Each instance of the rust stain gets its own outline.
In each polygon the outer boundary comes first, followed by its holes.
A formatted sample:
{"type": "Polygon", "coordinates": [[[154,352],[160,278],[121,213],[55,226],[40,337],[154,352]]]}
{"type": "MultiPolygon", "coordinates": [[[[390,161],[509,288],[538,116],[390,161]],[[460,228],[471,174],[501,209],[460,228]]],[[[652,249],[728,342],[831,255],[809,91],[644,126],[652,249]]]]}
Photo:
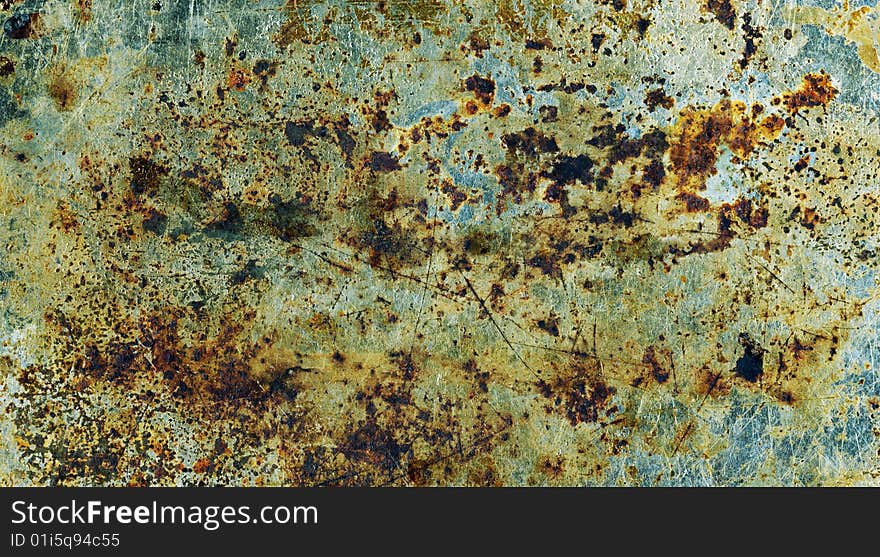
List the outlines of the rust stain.
{"type": "Polygon", "coordinates": [[[839,91],[831,84],[830,76],[824,73],[812,73],[804,76],[801,86],[797,89],[783,95],[783,102],[790,113],[797,114],[801,109],[825,106],[834,99],[839,91]]]}
{"type": "Polygon", "coordinates": [[[670,161],[677,180],[677,186],[686,195],[704,189],[706,179],[717,172],[716,164],[719,147],[726,146],[741,160],[747,159],[758,146],[777,139],[784,126],[784,120],[778,115],[761,116],[764,108],[758,104],[748,107],[744,102],[724,100],[710,109],[686,108],[681,111],[672,134],[672,144],[669,151],[670,161]]]}
{"type": "Polygon", "coordinates": [[[131,21],[120,21],[108,2],[0,3],[4,34],[0,44],[0,283],[0,430],[0,485],[254,485],[381,486],[873,484],[878,477],[876,420],[877,216],[876,170],[880,149],[872,82],[836,55],[851,42],[871,70],[873,9],[787,7],[781,19],[770,3],[716,0],[670,4],[633,0],[601,0],[580,5],[550,0],[487,2],[286,0],[260,5],[151,2],[131,5],[131,21]]]}

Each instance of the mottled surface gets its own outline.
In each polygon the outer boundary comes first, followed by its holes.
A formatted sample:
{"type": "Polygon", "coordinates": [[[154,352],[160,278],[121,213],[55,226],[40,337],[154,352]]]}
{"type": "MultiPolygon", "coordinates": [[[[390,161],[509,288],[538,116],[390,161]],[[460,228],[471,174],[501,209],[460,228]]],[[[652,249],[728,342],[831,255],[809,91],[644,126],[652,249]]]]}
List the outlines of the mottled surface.
{"type": "Polygon", "coordinates": [[[853,485],[878,483],[878,243],[880,144],[877,10],[872,5],[824,2],[605,0],[382,0],[188,0],[0,0],[0,349],[0,484],[9,485],[853,485]]]}

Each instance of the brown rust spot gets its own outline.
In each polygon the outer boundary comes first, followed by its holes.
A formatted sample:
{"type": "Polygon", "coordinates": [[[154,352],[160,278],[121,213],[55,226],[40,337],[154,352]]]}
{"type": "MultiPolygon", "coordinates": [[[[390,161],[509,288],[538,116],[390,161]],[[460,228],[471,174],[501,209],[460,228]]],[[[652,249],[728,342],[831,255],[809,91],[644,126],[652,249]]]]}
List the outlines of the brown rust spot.
{"type": "Polygon", "coordinates": [[[475,31],[470,34],[468,40],[468,44],[471,50],[476,57],[481,58],[483,57],[483,52],[490,48],[489,42],[475,31]]]}
{"type": "Polygon", "coordinates": [[[549,382],[542,379],[537,382],[537,386],[541,394],[550,401],[547,408],[549,411],[558,412],[565,416],[573,426],[583,423],[594,422],[600,419],[602,411],[606,408],[616,392],[615,388],[608,385],[602,378],[597,367],[591,364],[585,365],[576,362],[568,373],[558,375],[549,382]]]}
{"type": "MultiPolygon", "coordinates": [[[[256,349],[242,337],[242,326],[229,324],[213,337],[201,334],[185,339],[181,322],[197,318],[191,308],[166,308],[141,318],[138,322],[121,320],[115,324],[111,338],[96,337],[80,316],[70,317],[59,310],[49,311],[45,317],[47,324],[66,333],[65,360],[72,360],[75,367],[91,382],[100,381],[131,389],[143,383],[162,382],[172,397],[186,402],[194,408],[209,410],[214,402],[240,403],[246,400],[250,403],[259,403],[271,395],[272,391],[260,385],[255,378],[248,362],[256,353],[256,349]]],[[[246,313],[229,322],[248,323],[254,316],[246,313]]]]}
{"type": "Polygon", "coordinates": [[[369,166],[373,171],[380,172],[390,172],[398,170],[402,168],[397,157],[390,153],[387,152],[373,151],[370,156],[369,166]]]}
{"type": "Polygon", "coordinates": [[[0,77],[5,77],[10,75],[14,73],[15,69],[15,65],[13,61],[9,58],[5,56],[0,56],[0,77]]]}
{"type": "Polygon", "coordinates": [[[17,40],[37,38],[43,34],[44,30],[41,15],[36,11],[31,13],[18,13],[11,16],[4,24],[4,30],[8,38],[17,40]]]}
{"type": "Polygon", "coordinates": [[[740,159],[747,159],[756,147],[778,137],[784,123],[778,116],[770,115],[762,119],[743,102],[724,99],[710,109],[685,108],[681,113],[673,129],[669,157],[679,190],[686,192],[696,192],[704,189],[706,179],[717,172],[716,165],[719,147],[725,145],[740,159]]]}
{"type": "Polygon", "coordinates": [[[714,173],[718,147],[729,134],[733,124],[728,113],[732,105],[728,100],[711,110],[684,110],[677,124],[678,129],[670,150],[670,159],[682,189],[697,191],[705,187],[705,178],[714,173]]]}
{"type": "Polygon", "coordinates": [[[92,20],[92,0],[73,0],[74,14],[77,21],[81,24],[85,24],[92,20]]]}
{"type": "Polygon", "coordinates": [[[511,111],[510,104],[505,103],[496,107],[494,111],[494,116],[497,118],[503,118],[509,115],[511,111]]]}
{"type": "Polygon", "coordinates": [[[810,73],[803,77],[801,85],[798,89],[783,94],[782,97],[785,107],[793,114],[797,114],[802,109],[823,106],[827,106],[835,97],[839,91],[831,82],[830,76],[824,72],[810,73]]]}
{"type": "Polygon", "coordinates": [[[747,333],[740,334],[740,342],[743,347],[743,354],[737,359],[734,371],[736,375],[748,382],[753,383],[759,380],[764,373],[763,366],[765,350],[759,346],[747,333]]]}
{"type": "Polygon", "coordinates": [[[67,234],[72,234],[79,228],[80,224],[76,214],[72,211],[67,203],[59,203],[55,213],[55,222],[57,222],[60,229],[67,234]]]}
{"type": "Polygon", "coordinates": [[[541,329],[554,337],[558,337],[560,333],[559,328],[559,324],[558,317],[552,314],[544,319],[538,319],[535,324],[541,329]]]}
{"type": "Polygon", "coordinates": [[[694,386],[696,394],[702,398],[712,397],[717,398],[727,395],[730,391],[730,386],[722,373],[703,368],[697,371],[694,386]]]}
{"type": "Polygon", "coordinates": [[[594,166],[594,162],[587,154],[583,154],[575,156],[570,156],[566,155],[559,157],[550,170],[544,173],[544,176],[556,182],[561,185],[570,184],[579,181],[583,184],[590,184],[593,179],[592,170],[594,166]]]}
{"type": "Polygon", "coordinates": [[[800,212],[800,217],[798,221],[803,227],[809,230],[814,230],[819,223],[823,222],[823,220],[817,211],[811,207],[804,207],[800,212]]]}
{"type": "Polygon", "coordinates": [[[749,12],[742,16],[743,21],[742,28],[744,35],[744,41],[743,56],[738,62],[740,69],[744,70],[758,51],[758,46],[759,42],[762,38],[763,27],[756,27],[752,25],[752,16],[749,12]]]}
{"type": "Polygon", "coordinates": [[[242,68],[234,68],[228,73],[227,84],[228,88],[238,91],[244,91],[252,79],[252,77],[248,69],[242,68]]]}
{"type": "Polygon", "coordinates": [[[272,38],[278,47],[285,48],[299,42],[306,44],[318,44],[329,40],[331,36],[328,27],[328,21],[323,21],[317,26],[311,15],[311,9],[316,0],[287,0],[284,9],[286,18],[272,38]]]}
{"type": "Polygon", "coordinates": [[[475,73],[465,80],[465,88],[473,93],[476,98],[485,106],[491,105],[494,99],[496,84],[491,78],[481,76],[475,73]]]}
{"type": "Polygon", "coordinates": [[[537,39],[527,39],[525,42],[525,49],[537,50],[552,49],[553,45],[549,38],[539,38],[537,39]]]}
{"type": "Polygon", "coordinates": [[[652,346],[646,348],[642,358],[642,363],[649,366],[651,375],[656,382],[661,384],[668,381],[671,373],[669,368],[669,364],[672,360],[671,353],[668,349],[664,348],[658,349],[652,346]]]}
{"type": "Polygon", "coordinates": [[[529,127],[519,132],[504,134],[502,137],[502,142],[507,149],[513,152],[522,154],[526,156],[533,157],[540,154],[558,152],[559,148],[554,138],[546,135],[532,127],[529,127]]]}
{"type": "Polygon", "coordinates": [[[454,211],[458,209],[463,202],[467,200],[467,195],[453,185],[455,184],[450,180],[444,180],[441,186],[441,191],[450,198],[450,208],[454,211]]]}
{"type": "Polygon", "coordinates": [[[674,106],[675,102],[674,98],[666,94],[662,87],[648,91],[645,95],[645,104],[649,109],[654,110],[659,106],[666,109],[670,109],[674,106]]]}
{"type": "Polygon", "coordinates": [[[527,264],[531,267],[538,269],[544,274],[552,277],[561,278],[562,274],[562,270],[559,266],[559,261],[555,254],[549,251],[541,251],[527,260],[527,264]]]}
{"type": "Polygon", "coordinates": [[[732,31],[735,28],[736,20],[736,12],[732,3],[731,0],[706,0],[703,9],[712,13],[717,21],[732,31]]]}
{"type": "Polygon", "coordinates": [[[79,85],[74,76],[73,71],[63,66],[54,66],[49,72],[47,78],[47,90],[50,96],[53,100],[57,109],[62,112],[70,111],[77,104],[80,95],[79,90],[79,85]]]}
{"type": "Polygon", "coordinates": [[[700,212],[708,210],[710,205],[708,200],[698,195],[687,192],[681,192],[677,197],[678,200],[684,203],[688,212],[700,212]]]}
{"type": "Polygon", "coordinates": [[[168,172],[164,166],[156,163],[145,155],[138,155],[129,159],[129,166],[131,174],[130,189],[135,195],[148,194],[153,195],[158,189],[162,179],[168,172]]]}
{"type": "Polygon", "coordinates": [[[537,471],[540,476],[555,481],[561,480],[565,472],[565,459],[561,456],[545,456],[539,460],[537,466],[538,470],[537,471]]]}

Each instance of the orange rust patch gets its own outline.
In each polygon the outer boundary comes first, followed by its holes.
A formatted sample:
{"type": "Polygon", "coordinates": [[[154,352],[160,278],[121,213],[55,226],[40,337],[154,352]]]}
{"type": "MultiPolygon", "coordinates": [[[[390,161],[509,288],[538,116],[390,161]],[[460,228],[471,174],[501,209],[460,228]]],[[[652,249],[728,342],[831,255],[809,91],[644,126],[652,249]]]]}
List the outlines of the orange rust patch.
{"type": "MultiPolygon", "coordinates": [[[[672,139],[669,154],[677,187],[682,193],[681,201],[693,201],[687,195],[704,189],[706,179],[717,172],[716,165],[719,146],[726,145],[738,159],[747,159],[757,146],[777,138],[785,123],[777,114],[759,118],[760,110],[750,109],[744,102],[725,99],[709,109],[700,109],[688,107],[683,110],[670,135],[672,139]]],[[[689,210],[698,210],[693,202],[687,203],[689,210]]]]}
{"type": "Polygon", "coordinates": [[[721,373],[717,373],[706,369],[702,369],[698,371],[695,384],[695,390],[697,394],[706,397],[717,397],[729,394],[731,388],[721,373]]]}
{"type": "Polygon", "coordinates": [[[206,458],[202,458],[195,462],[193,466],[193,471],[197,473],[202,474],[208,472],[212,467],[210,459],[206,458]]]}
{"type": "Polygon", "coordinates": [[[796,114],[802,109],[823,106],[827,106],[835,97],[839,91],[831,83],[830,77],[827,73],[822,72],[818,73],[810,73],[804,76],[800,87],[794,91],[783,94],[782,98],[785,105],[789,112],[796,114]]]}
{"type": "Polygon", "coordinates": [[[228,75],[227,84],[229,88],[239,91],[243,91],[251,81],[251,76],[247,70],[240,68],[232,69],[228,75]]]}
{"type": "Polygon", "coordinates": [[[55,215],[56,221],[58,225],[64,232],[69,234],[74,232],[79,226],[79,222],[75,214],[71,210],[67,204],[62,204],[60,203],[56,210],[55,215]]]}
{"type": "Polygon", "coordinates": [[[92,0],[74,0],[74,11],[76,19],[82,24],[88,23],[92,18],[92,0]]]}

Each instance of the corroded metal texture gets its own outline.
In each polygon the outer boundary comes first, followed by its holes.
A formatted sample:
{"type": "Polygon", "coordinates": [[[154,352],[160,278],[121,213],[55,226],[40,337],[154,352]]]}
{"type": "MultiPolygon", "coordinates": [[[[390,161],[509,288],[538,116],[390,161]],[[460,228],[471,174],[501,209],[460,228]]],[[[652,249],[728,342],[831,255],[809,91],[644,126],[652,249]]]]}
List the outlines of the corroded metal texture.
{"type": "Polygon", "coordinates": [[[880,64],[877,53],[878,15],[871,5],[756,0],[349,0],[1,0],[0,10],[0,357],[0,482],[6,485],[835,485],[876,484],[878,473],[877,285],[880,64]]]}

